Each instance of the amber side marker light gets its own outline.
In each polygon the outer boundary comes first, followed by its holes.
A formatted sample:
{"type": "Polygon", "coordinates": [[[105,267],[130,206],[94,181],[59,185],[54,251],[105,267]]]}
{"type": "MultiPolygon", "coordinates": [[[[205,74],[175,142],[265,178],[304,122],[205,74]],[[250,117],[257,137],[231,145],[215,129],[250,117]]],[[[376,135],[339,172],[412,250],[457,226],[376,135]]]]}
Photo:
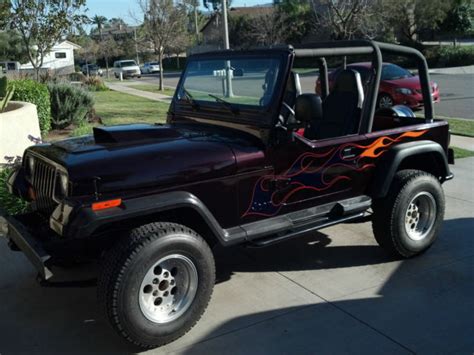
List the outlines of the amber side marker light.
{"type": "Polygon", "coordinates": [[[122,199],[113,199],[115,200],[110,200],[106,201],[96,202],[92,204],[92,210],[94,211],[98,211],[111,208],[120,206],[122,202],[122,199]]]}

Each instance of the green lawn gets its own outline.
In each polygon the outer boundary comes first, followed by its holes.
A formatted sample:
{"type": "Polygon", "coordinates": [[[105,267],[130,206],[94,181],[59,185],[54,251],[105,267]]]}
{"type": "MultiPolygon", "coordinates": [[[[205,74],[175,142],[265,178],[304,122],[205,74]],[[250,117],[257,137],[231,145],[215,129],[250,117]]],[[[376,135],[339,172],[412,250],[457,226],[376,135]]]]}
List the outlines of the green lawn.
{"type": "Polygon", "coordinates": [[[164,122],[166,119],[166,114],[168,110],[169,104],[167,103],[155,101],[114,91],[94,92],[95,106],[96,113],[102,120],[105,125],[111,125],[133,123],[151,123],[164,122]]]}
{"type": "Polygon", "coordinates": [[[129,85],[129,87],[139,90],[155,93],[158,93],[170,96],[174,96],[175,89],[166,88],[165,86],[164,91],[160,91],[158,85],[146,84],[137,84],[135,85],[129,85]]]}
{"type": "Polygon", "coordinates": [[[465,136],[474,137],[474,120],[461,119],[442,117],[438,117],[445,119],[449,122],[450,128],[451,133],[454,134],[465,136]]]}
{"type": "Polygon", "coordinates": [[[454,153],[455,159],[459,159],[463,158],[470,157],[474,156],[474,151],[472,151],[456,147],[452,147],[454,151],[454,153]]]}

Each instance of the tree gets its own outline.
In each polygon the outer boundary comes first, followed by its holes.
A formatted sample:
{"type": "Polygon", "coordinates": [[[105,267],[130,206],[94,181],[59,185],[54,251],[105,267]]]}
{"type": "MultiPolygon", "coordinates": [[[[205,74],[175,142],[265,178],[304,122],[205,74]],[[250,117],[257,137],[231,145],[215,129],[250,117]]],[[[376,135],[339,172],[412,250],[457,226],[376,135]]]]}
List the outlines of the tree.
{"type": "Polygon", "coordinates": [[[252,32],[252,37],[257,44],[264,46],[269,46],[284,43],[287,37],[286,26],[285,27],[286,18],[284,14],[276,11],[267,11],[259,13],[250,23],[252,32]]]}
{"type": "Polygon", "coordinates": [[[472,0],[455,0],[450,10],[447,12],[446,17],[440,24],[439,28],[441,32],[456,34],[462,34],[468,32],[471,28],[471,11],[473,11],[472,4],[472,0]]]}
{"type": "Polygon", "coordinates": [[[384,0],[384,11],[391,25],[398,29],[402,36],[402,42],[406,42],[414,44],[418,43],[418,36],[421,32],[429,30],[435,30],[439,28],[439,25],[445,18],[452,5],[452,1],[448,0],[384,0]]]}
{"type": "Polygon", "coordinates": [[[300,43],[303,38],[308,34],[311,28],[311,23],[314,21],[310,3],[308,0],[281,0],[274,3],[280,17],[283,19],[282,24],[285,34],[285,41],[289,43],[300,43]]]}
{"type": "Polygon", "coordinates": [[[10,1],[8,0],[0,0],[0,30],[3,30],[6,26],[8,22],[7,20],[9,16],[10,8],[10,1]]]}
{"type": "MultiPolygon", "coordinates": [[[[222,6],[222,0],[203,0],[203,4],[206,9],[210,9],[216,12],[220,11],[220,10],[222,6]]],[[[227,8],[229,9],[231,5],[232,0],[227,0],[227,8]]]]}
{"type": "MultiPolygon", "coordinates": [[[[381,27],[383,20],[379,10],[379,1],[375,0],[311,0],[312,7],[314,12],[315,28],[318,32],[323,33],[332,39],[341,40],[351,39],[358,37],[373,38],[381,31],[381,27]]],[[[388,1],[398,2],[399,1],[387,0],[388,1]]]]}
{"type": "MultiPolygon", "coordinates": [[[[99,38],[101,46],[103,43],[103,29],[107,22],[107,18],[103,16],[96,15],[91,19],[92,25],[93,23],[96,27],[99,34],[99,38]]],[[[106,68],[106,77],[109,78],[109,67],[107,51],[103,51],[104,56],[103,57],[105,62],[106,68]]]]}
{"type": "Polygon", "coordinates": [[[8,21],[11,28],[18,30],[21,36],[30,61],[36,73],[36,78],[39,79],[39,71],[43,64],[44,57],[61,38],[73,27],[85,23],[87,18],[83,15],[78,13],[85,4],[85,0],[11,0],[10,12],[8,21]]]}
{"type": "Polygon", "coordinates": [[[21,37],[17,31],[13,30],[7,30],[5,31],[0,31],[0,58],[7,60],[18,61],[21,63],[25,63],[28,59],[28,54],[23,45],[21,37]]]}
{"type": "Polygon", "coordinates": [[[163,57],[165,49],[172,46],[177,34],[183,33],[187,31],[188,16],[185,2],[181,1],[175,3],[173,0],[137,0],[140,7],[144,15],[143,29],[147,39],[149,40],[153,47],[154,52],[158,55],[160,66],[160,83],[159,88],[162,92],[164,90],[163,79],[163,57]]]}

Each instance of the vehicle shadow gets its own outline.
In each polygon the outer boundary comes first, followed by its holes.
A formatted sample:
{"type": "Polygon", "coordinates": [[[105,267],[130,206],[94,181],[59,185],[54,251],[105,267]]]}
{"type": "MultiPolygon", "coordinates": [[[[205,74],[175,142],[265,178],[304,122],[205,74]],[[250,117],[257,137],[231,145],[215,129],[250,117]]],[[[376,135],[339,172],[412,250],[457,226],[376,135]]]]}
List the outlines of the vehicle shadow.
{"type": "MultiPolygon", "coordinates": [[[[225,346],[215,348],[206,339],[214,339],[223,333],[243,328],[230,337],[237,337],[234,344],[241,344],[233,348],[232,353],[260,353],[281,353],[290,350],[284,346],[280,331],[287,335],[288,344],[293,344],[294,353],[304,353],[313,345],[319,340],[322,352],[335,353],[342,349],[344,342],[338,342],[337,329],[348,320],[332,309],[336,307],[359,310],[372,307],[371,314],[377,315],[374,323],[389,327],[389,319],[398,317],[394,310],[405,307],[403,300],[407,299],[407,311],[429,310],[423,303],[429,293],[440,291],[436,288],[446,280],[431,280],[420,294],[406,291],[412,285],[409,275],[415,270],[434,268],[438,258],[454,259],[474,250],[470,239],[474,218],[446,220],[440,240],[426,255],[400,264],[398,268],[381,287],[379,293],[383,297],[334,302],[333,306],[326,303],[244,315],[220,324],[211,324],[210,330],[196,340],[199,344],[184,351],[191,353],[224,353],[228,339],[214,342],[225,346]],[[270,318],[277,318],[286,312],[295,315],[294,323],[278,323],[274,333],[263,330],[258,342],[239,343],[248,326],[270,318]],[[330,330],[327,324],[337,324],[336,330],[330,330]],[[409,302],[407,297],[412,297],[415,301],[409,302]],[[275,338],[280,333],[280,339],[275,338]]],[[[136,351],[119,338],[103,318],[97,304],[95,287],[40,287],[34,280],[34,273],[23,257],[6,250],[6,243],[0,240],[0,258],[2,265],[0,276],[0,353],[5,354],[15,353],[82,354],[91,352],[117,354],[131,354],[136,351]]],[[[236,273],[345,269],[357,266],[382,264],[393,260],[375,245],[333,245],[332,236],[317,232],[303,237],[262,249],[233,248],[216,250],[217,282],[224,283],[236,273]]],[[[448,298],[439,297],[432,300],[431,315],[423,314],[409,329],[417,326],[424,329],[420,321],[452,326],[459,334],[450,334],[449,343],[473,330],[472,313],[461,310],[469,300],[474,300],[472,287],[460,297],[459,293],[467,290],[463,282],[463,289],[457,291],[458,301],[448,292],[448,298]],[[451,319],[455,316],[458,320],[458,326],[451,319]],[[446,317],[442,321],[438,317],[446,317]]],[[[355,331],[347,343],[356,346],[363,337],[358,336],[360,322],[349,316],[351,326],[344,331],[355,331]]],[[[89,274],[92,270],[80,270],[75,277],[89,274]]],[[[469,271],[461,270],[463,277],[469,271]]],[[[367,344],[360,343],[361,349],[367,344]]]]}
{"type": "MultiPolygon", "coordinates": [[[[381,284],[358,292],[330,300],[324,299],[303,305],[247,314],[230,319],[217,325],[201,336],[199,342],[189,346],[173,348],[178,354],[219,354],[231,351],[232,354],[332,354],[347,353],[356,354],[379,353],[389,354],[414,353],[441,354],[451,353],[470,354],[474,348],[474,304],[473,245],[471,237],[474,226],[474,218],[460,218],[446,221],[439,239],[433,247],[420,257],[399,262],[381,284]]],[[[283,272],[289,271],[348,268],[355,266],[383,264],[394,260],[379,253],[377,246],[344,246],[330,247],[331,239],[323,233],[315,233],[306,237],[259,251],[257,257],[264,259],[257,262],[254,256],[248,256],[249,263],[235,263],[227,259],[227,269],[220,268],[220,282],[227,280],[233,273],[244,272],[276,271],[283,272]]],[[[331,271],[331,277],[336,278],[342,276],[346,270],[331,271]]],[[[355,271],[350,277],[358,280],[359,276],[355,271]]],[[[220,258],[231,258],[230,253],[220,258]]],[[[306,279],[307,285],[312,283],[306,279]]]]}

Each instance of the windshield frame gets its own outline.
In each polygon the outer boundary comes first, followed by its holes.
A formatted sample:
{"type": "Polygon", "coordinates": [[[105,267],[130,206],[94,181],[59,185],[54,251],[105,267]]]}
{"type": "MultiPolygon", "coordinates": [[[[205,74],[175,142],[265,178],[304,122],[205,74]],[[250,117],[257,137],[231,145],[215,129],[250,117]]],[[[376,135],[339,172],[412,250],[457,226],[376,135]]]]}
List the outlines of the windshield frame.
{"type": "Polygon", "coordinates": [[[280,109],[281,102],[289,71],[293,61],[294,53],[290,48],[283,48],[281,49],[258,49],[250,51],[235,51],[229,50],[214,52],[203,53],[190,56],[184,69],[177,86],[170,108],[170,113],[173,115],[202,118],[221,121],[226,121],[238,123],[244,123],[248,125],[268,128],[272,127],[280,109]],[[266,106],[255,106],[242,104],[232,103],[232,105],[238,107],[238,114],[232,114],[221,102],[207,101],[203,102],[198,99],[199,109],[196,109],[189,100],[178,99],[178,95],[181,91],[185,80],[185,74],[189,65],[194,62],[212,60],[217,60],[258,59],[256,58],[269,59],[279,59],[279,70],[271,98],[266,106]]]}

